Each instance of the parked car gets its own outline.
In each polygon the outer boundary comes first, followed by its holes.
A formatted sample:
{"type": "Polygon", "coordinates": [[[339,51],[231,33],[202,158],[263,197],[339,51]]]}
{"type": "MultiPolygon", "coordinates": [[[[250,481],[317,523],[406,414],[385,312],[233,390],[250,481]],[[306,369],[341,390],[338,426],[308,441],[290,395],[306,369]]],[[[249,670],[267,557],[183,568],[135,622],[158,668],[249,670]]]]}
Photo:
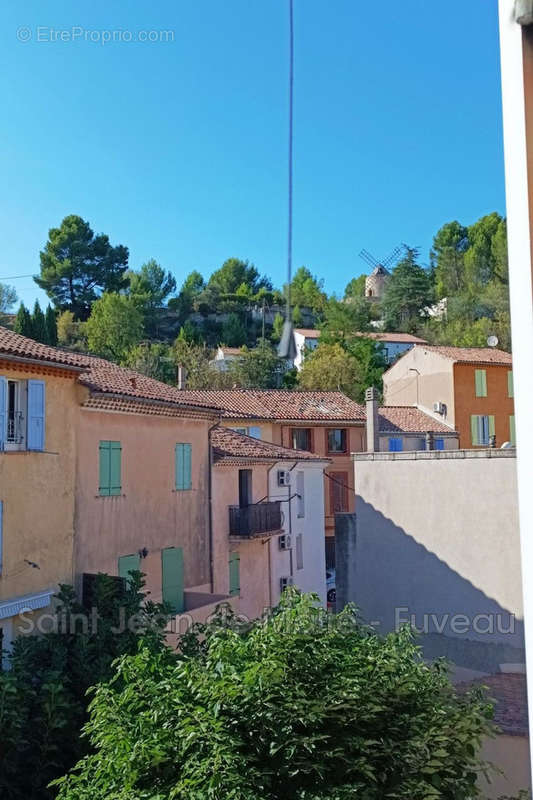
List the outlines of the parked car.
{"type": "Polygon", "coordinates": [[[326,570],[326,579],[327,599],[328,607],[334,605],[336,601],[336,571],[333,567],[326,570]]]}

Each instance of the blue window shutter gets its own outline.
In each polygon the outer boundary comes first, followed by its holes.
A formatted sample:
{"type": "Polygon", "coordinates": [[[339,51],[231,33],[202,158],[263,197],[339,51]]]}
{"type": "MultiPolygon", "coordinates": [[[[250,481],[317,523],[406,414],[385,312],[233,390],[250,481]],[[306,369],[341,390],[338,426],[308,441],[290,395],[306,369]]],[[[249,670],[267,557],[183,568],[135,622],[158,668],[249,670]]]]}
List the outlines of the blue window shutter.
{"type": "Polygon", "coordinates": [[[43,451],[45,439],[45,382],[38,380],[28,380],[28,408],[27,431],[27,450],[43,451]]]}
{"type": "Polygon", "coordinates": [[[434,441],[434,449],[437,450],[443,450],[445,449],[444,444],[444,439],[442,438],[436,438],[434,441]]]}
{"type": "Polygon", "coordinates": [[[0,575],[2,575],[3,567],[3,501],[0,501],[0,575]]]}
{"type": "Polygon", "coordinates": [[[192,489],[192,444],[179,443],[175,445],[175,488],[179,491],[192,489]]]}
{"type": "Polygon", "coordinates": [[[261,428],[258,426],[251,426],[249,429],[249,436],[253,438],[260,439],[261,439],[261,428]]]}
{"type": "Polygon", "coordinates": [[[140,567],[140,557],[138,553],[125,556],[119,557],[118,562],[118,568],[119,576],[130,582],[131,578],[130,572],[135,571],[139,571],[140,567]]]}
{"type": "Polygon", "coordinates": [[[389,452],[401,452],[403,449],[403,442],[402,438],[396,437],[390,437],[389,440],[389,452]]]}
{"type": "Polygon", "coordinates": [[[0,375],[0,451],[4,450],[7,434],[7,379],[0,375]]]}
{"type": "Polygon", "coordinates": [[[168,603],[172,609],[174,613],[183,613],[184,609],[184,568],[183,549],[171,547],[162,550],[162,596],[163,602],[168,603]]]}

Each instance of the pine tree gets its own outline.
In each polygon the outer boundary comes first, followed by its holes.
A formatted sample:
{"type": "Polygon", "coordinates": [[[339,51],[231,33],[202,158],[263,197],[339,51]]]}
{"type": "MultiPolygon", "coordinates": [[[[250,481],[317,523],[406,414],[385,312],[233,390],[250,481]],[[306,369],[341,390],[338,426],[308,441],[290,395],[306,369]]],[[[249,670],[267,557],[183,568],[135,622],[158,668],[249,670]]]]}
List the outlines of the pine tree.
{"type": "Polygon", "coordinates": [[[56,315],[53,309],[50,304],[48,304],[45,315],[45,320],[47,335],[47,340],[49,345],[56,346],[58,342],[57,322],[56,315]]]}
{"type": "Polygon", "coordinates": [[[21,303],[15,318],[14,327],[15,332],[21,335],[31,338],[33,337],[33,328],[31,315],[23,303],[21,303]]]}
{"type": "Polygon", "coordinates": [[[36,299],[32,316],[32,321],[33,337],[36,341],[47,344],[48,342],[48,335],[45,316],[38,301],[36,299]]]}

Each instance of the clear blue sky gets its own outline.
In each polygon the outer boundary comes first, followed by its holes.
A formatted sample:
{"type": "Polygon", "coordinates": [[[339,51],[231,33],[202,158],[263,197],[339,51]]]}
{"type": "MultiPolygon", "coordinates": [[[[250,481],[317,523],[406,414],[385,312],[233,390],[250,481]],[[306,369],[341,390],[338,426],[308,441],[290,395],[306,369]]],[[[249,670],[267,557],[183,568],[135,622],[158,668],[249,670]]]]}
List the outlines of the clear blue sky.
{"type": "MultiPolygon", "coordinates": [[[[249,259],[281,286],[286,268],[287,0],[174,0],[74,3],[70,0],[5,0],[0,11],[0,137],[0,278],[36,273],[48,230],[70,212],[81,215],[114,243],[128,245],[133,269],[152,256],[181,279],[194,268],[207,275],[231,255],[249,259]],[[149,43],[83,41],[51,41],[50,29],[70,31],[86,28],[88,37],[101,38],[100,31],[174,30],[174,41],[149,43]]],[[[496,0],[401,0],[296,0],[294,260],[324,279],[327,290],[340,293],[351,278],[367,270],[357,255],[363,246],[381,258],[401,242],[420,246],[425,262],[434,232],[445,222],[456,218],[467,224],[494,210],[504,213],[504,197],[496,0]]],[[[39,294],[31,278],[11,281],[27,304],[39,294]]]]}

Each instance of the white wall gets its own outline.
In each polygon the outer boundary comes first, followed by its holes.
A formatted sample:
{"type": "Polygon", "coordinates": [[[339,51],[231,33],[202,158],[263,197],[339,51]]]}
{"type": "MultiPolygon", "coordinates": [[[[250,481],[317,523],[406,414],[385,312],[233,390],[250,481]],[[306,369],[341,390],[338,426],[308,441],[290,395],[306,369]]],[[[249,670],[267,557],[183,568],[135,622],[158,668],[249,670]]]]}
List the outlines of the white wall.
{"type": "Polygon", "coordinates": [[[299,462],[291,472],[291,487],[279,487],[277,477],[278,470],[286,470],[292,466],[280,461],[270,472],[269,483],[269,500],[281,500],[284,517],[284,532],[292,535],[291,551],[284,551],[279,549],[277,536],[271,542],[271,565],[272,603],[276,605],[280,597],[280,577],[292,575],[295,585],[303,591],[317,593],[325,607],[326,603],[324,505],[324,463],[311,463],[299,462]],[[297,475],[299,471],[304,472],[304,516],[298,518],[297,475]],[[298,534],[302,534],[303,554],[303,569],[297,569],[296,543],[298,534]]]}

